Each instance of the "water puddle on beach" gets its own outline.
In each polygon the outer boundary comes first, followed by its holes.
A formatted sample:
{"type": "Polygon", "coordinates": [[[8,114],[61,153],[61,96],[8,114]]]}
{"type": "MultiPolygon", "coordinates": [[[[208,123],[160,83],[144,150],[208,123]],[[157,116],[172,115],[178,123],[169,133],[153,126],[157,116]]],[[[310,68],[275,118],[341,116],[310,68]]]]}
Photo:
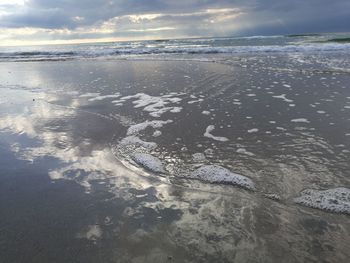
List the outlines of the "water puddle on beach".
{"type": "Polygon", "coordinates": [[[350,192],[349,188],[350,148],[350,75],[343,71],[312,70],[300,56],[292,58],[300,70],[286,62],[292,59],[276,56],[224,59],[220,58],[220,63],[192,61],[102,60],[80,60],[49,62],[0,63],[0,75],[5,76],[0,83],[0,208],[0,239],[2,258],[7,262],[25,261],[28,257],[43,262],[69,262],[74,257],[80,262],[344,262],[350,257],[350,192]]]}

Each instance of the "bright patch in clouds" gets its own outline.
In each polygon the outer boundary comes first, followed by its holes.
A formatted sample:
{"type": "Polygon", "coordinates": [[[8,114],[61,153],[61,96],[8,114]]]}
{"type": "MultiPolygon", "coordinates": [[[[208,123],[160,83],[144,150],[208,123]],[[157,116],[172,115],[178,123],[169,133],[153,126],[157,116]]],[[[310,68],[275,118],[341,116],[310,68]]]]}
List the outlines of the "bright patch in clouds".
{"type": "Polygon", "coordinates": [[[158,18],[162,16],[162,14],[144,14],[140,15],[130,15],[126,16],[130,19],[131,22],[136,23],[140,23],[145,20],[152,20],[158,18]]]}
{"type": "Polygon", "coordinates": [[[1,0],[0,6],[3,5],[24,5],[27,0],[1,0]]]}

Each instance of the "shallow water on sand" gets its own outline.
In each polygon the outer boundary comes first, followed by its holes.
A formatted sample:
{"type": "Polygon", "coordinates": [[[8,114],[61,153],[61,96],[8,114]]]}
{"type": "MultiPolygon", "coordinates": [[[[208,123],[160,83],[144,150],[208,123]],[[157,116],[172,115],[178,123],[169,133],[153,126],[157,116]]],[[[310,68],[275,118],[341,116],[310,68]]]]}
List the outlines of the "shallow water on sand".
{"type": "Polygon", "coordinates": [[[171,60],[80,60],[49,62],[0,63],[1,86],[0,111],[0,209],[0,245],[4,262],[69,262],[74,257],[80,262],[344,262],[349,258],[350,206],[349,181],[350,117],[350,76],[346,70],[347,64],[335,55],[328,57],[275,54],[271,56],[228,57],[216,56],[215,62],[171,60]]]}

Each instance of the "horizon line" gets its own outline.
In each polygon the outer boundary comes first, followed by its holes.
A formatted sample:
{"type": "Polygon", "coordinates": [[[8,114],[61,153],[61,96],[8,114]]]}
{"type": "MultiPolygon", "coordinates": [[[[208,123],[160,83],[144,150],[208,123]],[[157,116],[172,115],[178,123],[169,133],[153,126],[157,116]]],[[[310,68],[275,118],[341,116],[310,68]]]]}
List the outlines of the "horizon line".
{"type": "Polygon", "coordinates": [[[105,43],[119,43],[128,42],[151,41],[157,41],[180,40],[195,39],[218,38],[237,38],[260,37],[284,37],[289,36],[294,37],[301,36],[315,36],[325,34],[345,34],[350,32],[313,32],[315,33],[308,32],[304,32],[306,33],[280,34],[252,35],[254,34],[248,35],[238,35],[216,36],[195,36],[191,37],[157,38],[137,38],[133,39],[119,38],[111,38],[89,39],[78,39],[64,40],[60,39],[56,40],[30,41],[26,43],[22,43],[26,41],[17,41],[20,43],[8,44],[4,44],[4,45],[0,43],[0,47],[11,47],[40,46],[63,45],[77,45],[82,44],[105,43]]]}

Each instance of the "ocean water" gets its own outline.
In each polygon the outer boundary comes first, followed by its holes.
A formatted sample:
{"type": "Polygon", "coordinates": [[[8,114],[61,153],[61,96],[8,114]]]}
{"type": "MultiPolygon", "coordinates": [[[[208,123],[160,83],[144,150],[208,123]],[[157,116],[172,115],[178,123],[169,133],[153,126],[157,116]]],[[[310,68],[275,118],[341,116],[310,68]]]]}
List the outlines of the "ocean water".
{"type": "Polygon", "coordinates": [[[183,39],[147,41],[120,42],[108,43],[100,43],[69,45],[54,45],[40,46],[18,47],[0,47],[0,61],[22,61],[45,60],[62,60],[80,58],[116,58],[143,55],[190,54],[225,54],[258,53],[278,53],[301,52],[327,52],[338,51],[349,52],[350,48],[350,35],[347,33],[338,33],[336,34],[317,34],[303,35],[269,36],[236,37],[216,38],[183,39]]]}
{"type": "Polygon", "coordinates": [[[0,55],[0,259],[6,262],[71,262],[73,257],[78,262],[346,262],[350,256],[350,180],[350,62],[348,33],[318,35],[198,39],[32,47],[1,47],[0,55]]]}

